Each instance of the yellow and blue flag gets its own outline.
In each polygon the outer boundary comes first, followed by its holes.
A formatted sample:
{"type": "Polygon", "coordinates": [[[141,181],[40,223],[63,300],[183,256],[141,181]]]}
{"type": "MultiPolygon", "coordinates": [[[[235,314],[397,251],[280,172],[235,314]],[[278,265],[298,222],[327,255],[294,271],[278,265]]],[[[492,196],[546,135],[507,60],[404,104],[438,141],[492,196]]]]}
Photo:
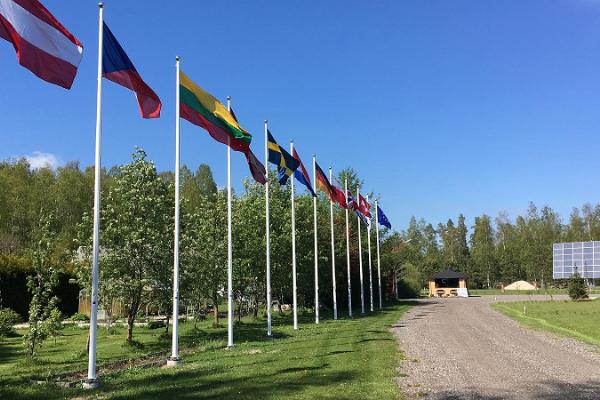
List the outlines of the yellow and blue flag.
{"type": "Polygon", "coordinates": [[[285,185],[288,179],[300,165],[298,161],[277,143],[271,133],[267,130],[268,136],[267,146],[268,150],[268,161],[278,167],[278,180],[281,185],[285,185]]]}

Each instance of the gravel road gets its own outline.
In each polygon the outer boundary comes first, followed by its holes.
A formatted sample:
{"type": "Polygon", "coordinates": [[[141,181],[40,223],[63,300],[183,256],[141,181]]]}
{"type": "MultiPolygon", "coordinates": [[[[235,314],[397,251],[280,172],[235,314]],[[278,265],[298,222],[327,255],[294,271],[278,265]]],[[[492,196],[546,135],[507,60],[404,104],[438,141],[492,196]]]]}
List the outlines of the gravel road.
{"type": "MultiPolygon", "coordinates": [[[[498,400],[503,399],[518,400],[600,400],[600,354],[597,349],[576,341],[522,327],[515,321],[493,310],[489,304],[495,301],[494,295],[482,297],[420,300],[393,328],[406,357],[399,369],[398,383],[409,399],[458,400],[498,400]]],[[[534,299],[544,300],[546,296],[497,296],[499,301],[520,301],[534,299]]]]}

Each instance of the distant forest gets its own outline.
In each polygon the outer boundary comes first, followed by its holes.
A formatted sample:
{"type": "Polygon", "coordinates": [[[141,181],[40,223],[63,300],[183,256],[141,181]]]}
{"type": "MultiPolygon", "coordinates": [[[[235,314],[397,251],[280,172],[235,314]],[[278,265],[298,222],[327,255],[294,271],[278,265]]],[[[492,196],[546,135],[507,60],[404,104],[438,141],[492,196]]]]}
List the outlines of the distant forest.
{"type": "MultiPolygon", "coordinates": [[[[550,206],[538,207],[531,203],[526,214],[512,219],[503,213],[494,218],[486,215],[477,216],[472,227],[467,226],[463,215],[436,226],[413,216],[405,230],[383,233],[382,238],[382,257],[385,285],[393,288],[391,277],[394,270],[409,288],[422,289],[428,276],[440,270],[448,268],[468,274],[471,287],[495,287],[521,279],[548,286],[561,283],[552,281],[552,243],[562,241],[580,241],[600,239],[600,205],[585,204],[579,209],[575,207],[565,223],[550,206]]],[[[10,297],[23,299],[25,309],[27,296],[24,286],[14,284],[15,275],[26,275],[30,269],[41,210],[52,211],[57,220],[55,258],[63,267],[62,291],[76,297],[79,287],[74,284],[72,259],[78,245],[77,237],[90,229],[85,216],[91,212],[93,201],[93,168],[82,169],[77,162],[71,162],[54,170],[47,168],[32,170],[25,159],[13,159],[0,162],[0,307],[10,297]]],[[[289,250],[289,190],[280,188],[275,182],[272,186],[274,200],[272,223],[280,228],[273,230],[275,272],[281,268],[281,285],[275,288],[282,302],[288,300],[289,250]]],[[[202,164],[197,171],[182,167],[182,186],[183,212],[191,215],[205,211],[207,202],[216,202],[215,210],[223,210],[225,199],[218,190],[208,166],[202,164]]],[[[251,238],[259,249],[264,238],[264,205],[260,199],[261,186],[253,182],[244,182],[245,193],[236,194],[234,205],[234,218],[249,220],[238,224],[236,238],[251,238]]],[[[299,273],[307,275],[298,281],[305,286],[303,300],[308,305],[311,299],[312,202],[298,184],[297,225],[299,232],[299,273]]],[[[329,237],[329,203],[322,197],[319,201],[320,250],[324,291],[328,290],[329,237]]],[[[336,210],[336,255],[338,266],[339,297],[344,298],[345,254],[344,215],[342,210],[336,210]]],[[[235,262],[246,262],[237,269],[255,265],[249,272],[260,283],[263,266],[262,255],[254,247],[234,249],[241,258],[245,251],[255,251],[256,255],[249,253],[235,262]]],[[[114,181],[122,172],[121,166],[103,171],[103,199],[110,193],[114,181]]],[[[356,216],[351,216],[353,272],[357,269],[356,216]]],[[[346,176],[353,185],[363,185],[353,170],[344,170],[339,175],[342,182],[346,176]]],[[[171,171],[158,174],[171,194],[173,177],[171,171]]],[[[216,240],[225,236],[220,222],[214,235],[216,245],[223,248],[216,240]]],[[[65,314],[74,312],[72,302],[70,308],[63,304],[65,314]]],[[[397,227],[402,226],[404,221],[391,221],[397,227]]],[[[364,255],[366,268],[366,239],[364,255]]]]}

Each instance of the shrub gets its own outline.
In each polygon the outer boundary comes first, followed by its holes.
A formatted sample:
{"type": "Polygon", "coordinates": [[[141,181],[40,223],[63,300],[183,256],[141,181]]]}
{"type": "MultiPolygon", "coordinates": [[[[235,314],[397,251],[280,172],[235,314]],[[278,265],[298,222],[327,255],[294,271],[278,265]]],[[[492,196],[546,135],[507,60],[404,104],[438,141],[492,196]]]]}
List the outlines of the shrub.
{"type": "Polygon", "coordinates": [[[89,322],[89,318],[87,315],[77,312],[76,313],[72,315],[67,319],[71,321],[82,322],[89,322]]]}
{"type": "Polygon", "coordinates": [[[588,297],[586,285],[584,279],[576,272],[570,279],[568,285],[568,293],[570,297],[573,301],[577,301],[589,298],[588,297]]]}
{"type": "Polygon", "coordinates": [[[155,329],[164,328],[165,326],[165,325],[164,321],[156,320],[148,323],[148,328],[151,329],[155,329]]]}
{"type": "Polygon", "coordinates": [[[7,308],[0,308],[0,336],[11,336],[16,334],[13,328],[13,325],[21,322],[21,318],[16,312],[11,309],[7,308]]]}

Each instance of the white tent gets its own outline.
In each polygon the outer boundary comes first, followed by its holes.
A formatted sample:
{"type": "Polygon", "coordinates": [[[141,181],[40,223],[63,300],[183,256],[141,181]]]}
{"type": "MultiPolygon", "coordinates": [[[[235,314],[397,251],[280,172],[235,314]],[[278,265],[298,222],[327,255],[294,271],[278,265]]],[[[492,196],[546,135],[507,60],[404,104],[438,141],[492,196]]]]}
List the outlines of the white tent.
{"type": "Polygon", "coordinates": [[[506,290],[536,290],[535,286],[534,286],[528,282],[521,280],[512,283],[504,288],[506,290]]]}

